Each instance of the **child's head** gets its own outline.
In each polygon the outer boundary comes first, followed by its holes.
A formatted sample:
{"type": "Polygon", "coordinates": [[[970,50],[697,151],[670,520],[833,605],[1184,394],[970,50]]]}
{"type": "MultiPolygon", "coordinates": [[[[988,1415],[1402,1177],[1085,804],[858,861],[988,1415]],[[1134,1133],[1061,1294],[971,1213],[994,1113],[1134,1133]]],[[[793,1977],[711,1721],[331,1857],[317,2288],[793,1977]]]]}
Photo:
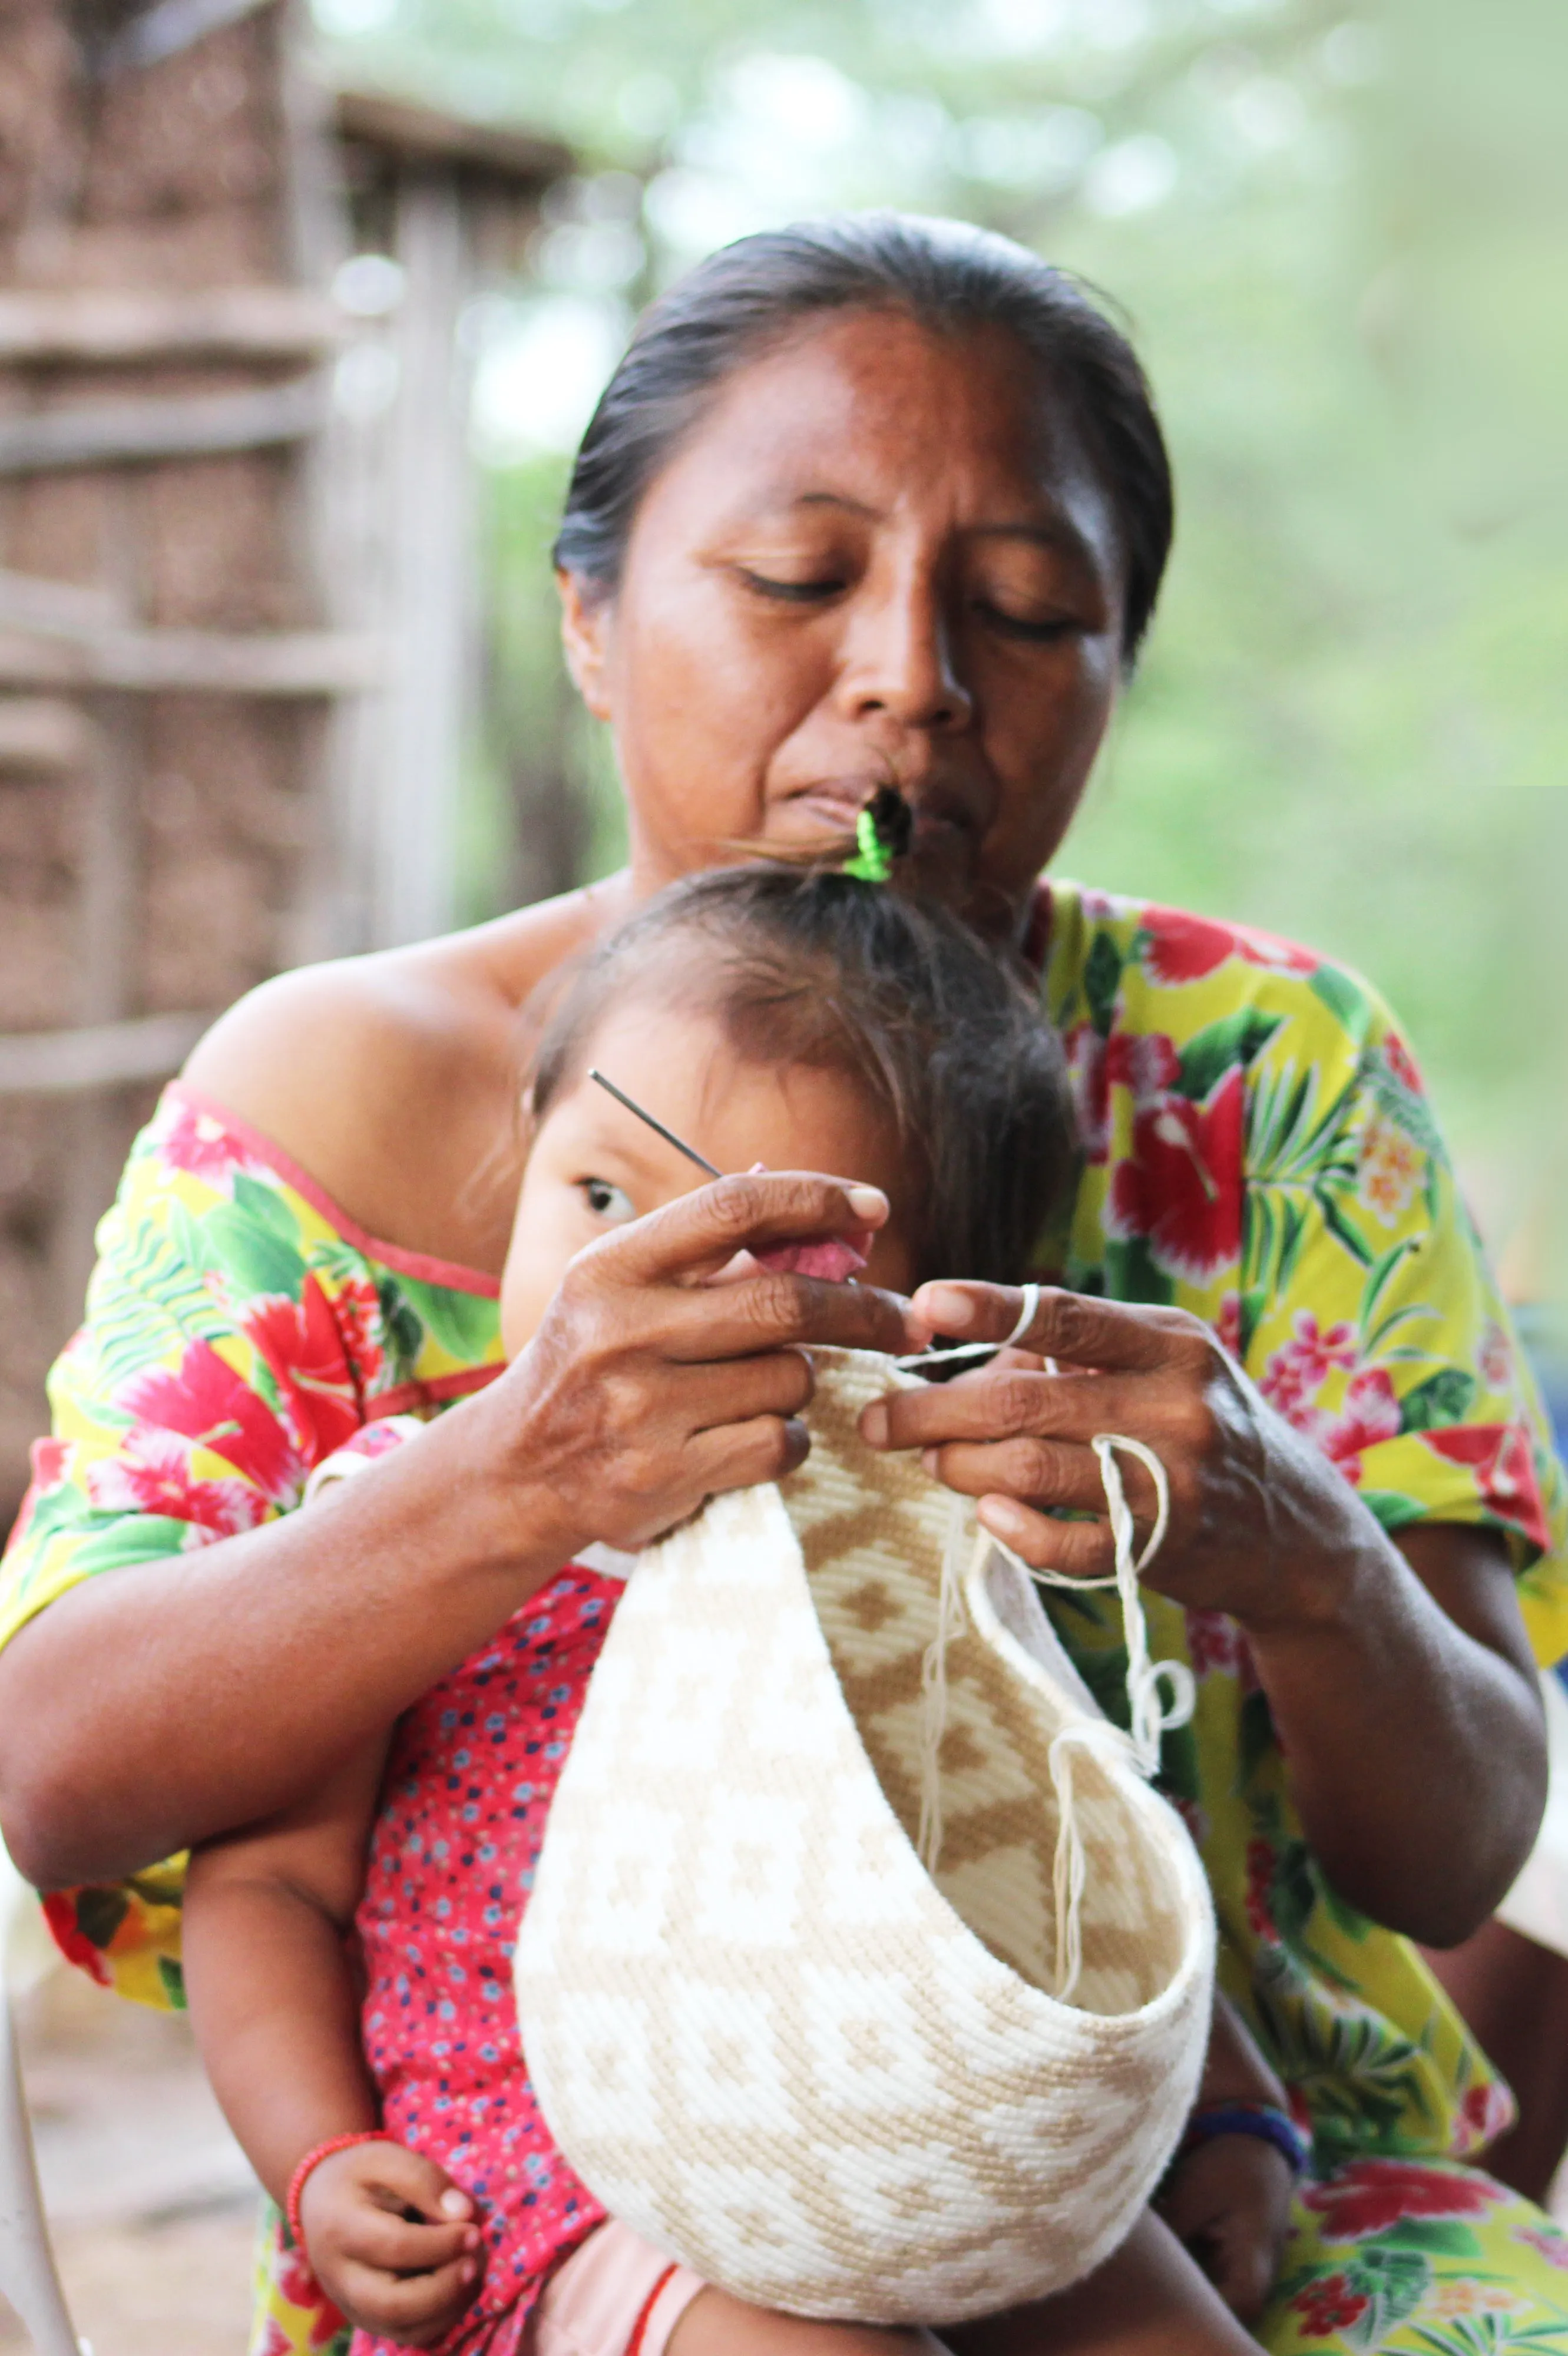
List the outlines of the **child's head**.
{"type": "Polygon", "coordinates": [[[1061,1049],[1022,975],[946,911],[843,875],[757,865],[722,870],[681,882],[659,894],[593,952],[551,1004],[533,1055],[528,1100],[530,1149],[502,1290],[503,1333],[511,1355],[530,1339],[572,1256],[596,1237],[705,1183],[703,1173],[587,1077],[596,1066],[722,1171],[809,1169],[880,1186],[892,1212],[872,1244],[865,1280],[904,1291],[934,1276],[1017,1281],[1068,1170],[1072,1148],[1061,1049]]]}

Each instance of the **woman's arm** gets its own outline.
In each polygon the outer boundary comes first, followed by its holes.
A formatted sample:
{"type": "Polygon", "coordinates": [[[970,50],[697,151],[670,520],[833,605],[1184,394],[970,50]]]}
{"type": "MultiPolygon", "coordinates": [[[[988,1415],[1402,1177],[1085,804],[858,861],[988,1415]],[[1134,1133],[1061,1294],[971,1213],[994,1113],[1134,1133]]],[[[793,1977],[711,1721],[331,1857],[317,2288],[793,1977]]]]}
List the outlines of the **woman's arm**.
{"type": "MultiPolygon", "coordinates": [[[[1545,1748],[1539,1691],[1503,1540],[1483,1529],[1428,1525],[1391,1539],[1333,1464],[1270,1408],[1206,1326],[1188,1314],[1045,1291],[1026,1343],[1076,1372],[1058,1376],[1026,1357],[929,1391],[902,1393],[868,1410],[864,1429],[875,1444],[935,1450],[932,1465],[955,1490],[982,1498],[984,1524],[1034,1566],[1096,1575],[1111,1565],[1106,1525],[1048,1519],[1046,1507],[1103,1508],[1093,1434],[1125,1432],[1153,1447],[1170,1475],[1171,1527],[1146,1582],[1189,1608],[1230,1612],[1246,1630],[1286,1758],[1306,1837],[1337,1890],[1372,1919],[1436,1946],[1466,1937],[1509,1886],[1534,1838],[1545,1794],[1545,1748]]],[[[942,1283],[917,1294],[913,1312],[929,1328],[963,1339],[1006,1339],[1022,1306],[1015,1289],[942,1283]]],[[[1145,1516],[1154,1502],[1145,1477],[1128,1467],[1129,1502],[1145,1516]]]]}
{"type": "Polygon", "coordinates": [[[116,1878],[202,1838],[275,1813],[335,1769],[345,1750],[372,1738],[592,1539],[636,1548],[719,1491],[768,1480],[801,1459],[807,1442],[798,1419],[812,1387],[805,1344],[904,1347],[904,1304],[880,1292],[773,1272],[714,1290],[698,1280],[746,1245],[851,1231],[886,1215],[882,1196],[828,1178],[771,1173],[717,1182],[608,1237],[577,1256],[536,1339],[502,1377],[354,1481],[330,1514],[284,1516],[242,1536],[84,1580],[36,1616],[0,1654],[0,1821],[17,1866],[42,1889],[116,1878]]]}
{"type": "MultiPolygon", "coordinates": [[[[191,2013],[203,2059],[225,2114],[268,2192],[283,2206],[299,2162],[328,2142],[376,2129],[380,2110],[362,2055],[355,1981],[345,1943],[362,1883],[364,1854],[381,1779],[385,1741],[366,1744],[317,1791],[274,1822],[197,1852],[189,1866],[183,1946],[191,2013]]],[[[429,2158],[381,2139],[328,2154],[308,2171],[299,2201],[311,2269],[329,2297],[359,2326],[418,2346],[449,2328],[473,2297],[480,2264],[472,2201],[429,2158]]]]}

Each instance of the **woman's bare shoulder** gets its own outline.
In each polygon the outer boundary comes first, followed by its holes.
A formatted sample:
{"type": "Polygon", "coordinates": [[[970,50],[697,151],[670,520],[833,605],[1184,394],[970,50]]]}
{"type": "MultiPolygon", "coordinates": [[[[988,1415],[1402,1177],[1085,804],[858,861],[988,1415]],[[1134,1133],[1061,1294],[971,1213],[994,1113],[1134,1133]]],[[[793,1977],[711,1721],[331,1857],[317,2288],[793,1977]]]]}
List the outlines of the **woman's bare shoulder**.
{"type": "Polygon", "coordinates": [[[290,971],[259,987],[225,1013],[192,1051],[185,1080],[261,1131],[300,1165],[357,1224],[391,1243],[488,1269],[504,1248],[508,1207],[503,1188],[474,1189],[475,1172],[495,1169],[503,1178],[518,1084],[517,1012],[537,982],[618,917],[625,901],[617,879],[456,936],[290,971]]]}

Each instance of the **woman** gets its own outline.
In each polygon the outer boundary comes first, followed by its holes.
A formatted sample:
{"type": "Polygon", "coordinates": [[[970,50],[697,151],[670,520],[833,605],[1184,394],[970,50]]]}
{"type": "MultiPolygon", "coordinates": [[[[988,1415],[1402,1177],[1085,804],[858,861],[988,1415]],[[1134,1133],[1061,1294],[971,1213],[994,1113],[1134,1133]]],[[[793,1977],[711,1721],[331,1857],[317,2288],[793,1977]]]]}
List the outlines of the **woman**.
{"type": "MultiPolygon", "coordinates": [[[[1099,1570],[1105,1526],[1047,1514],[1100,1501],[1090,1436],[1109,1427],[1147,1440],[1169,1468],[1174,1522],[1151,1579],[1155,1648],[1192,1659],[1199,1707],[1164,1766],[1205,1854],[1226,1941],[1225,1983],[1314,2124],[1316,2164],[1261,2333],[1269,2347],[1472,2348],[1476,2308],[1534,2349],[1568,2348],[1568,2251],[1537,2213],[1462,2165],[1507,2118],[1507,2099],[1407,1942],[1453,1943],[1483,1920],[1529,1850],[1544,1786],[1539,1702],[1524,1614],[1546,1654],[1566,1648],[1562,1495],[1404,1045],[1361,984],[1280,941],[1037,880],[1065,834],[1153,608],[1170,535],[1170,484],[1158,425],[1133,353],[1074,286],[1014,246],[958,227],[871,216],[747,240],[704,263],[650,313],[588,430],[558,545],[568,659],[585,701],[612,726],[630,809],[630,864],[608,883],[454,939],[280,979],[215,1026],[131,1165],[81,1336],[57,1371],[57,1424],[12,1552],[0,1685],[0,1804],[15,1855],[42,1887],[77,1957],[140,1994],[171,1982],[176,1873],[147,1862],[286,1804],[502,1623],[520,1564],[553,1559],[578,1514],[620,1547],[796,1459],[811,1374],[793,1342],[897,1345],[902,1314],[886,1297],[776,1279],[744,1293],[753,1346],[718,1367],[694,1363],[681,1288],[641,1282],[610,1253],[571,1284],[572,1347],[499,1375],[493,1299],[506,1239],[515,1010],[538,979],[675,873],[843,830],[876,780],[894,776],[916,809],[918,877],[1036,962],[1079,1077],[1085,1163],[1070,1231],[1042,1248],[1071,1290],[1046,1295],[1020,1358],[867,1415],[872,1444],[917,1448],[1037,1566],[1099,1570]],[[426,1442],[368,1472],[322,1528],[292,1512],[309,1466],[368,1416],[456,1401],[426,1442]]],[[[694,1264],[719,1244],[854,1224],[843,1187],[790,1176],[727,1181],[682,1240],[694,1264]]],[[[946,1334],[1004,1338],[1017,1295],[968,1285],[929,1289],[915,1306],[946,1334]]],[[[1083,1669],[1110,1694],[1121,1675],[1101,1597],[1053,1595],[1054,1617],[1083,1669]]],[[[312,2323],[282,2259],[272,2348],[306,2347],[312,2323]]],[[[953,2340],[1018,2352],[1058,2344],[1038,2315],[953,2340]]]]}

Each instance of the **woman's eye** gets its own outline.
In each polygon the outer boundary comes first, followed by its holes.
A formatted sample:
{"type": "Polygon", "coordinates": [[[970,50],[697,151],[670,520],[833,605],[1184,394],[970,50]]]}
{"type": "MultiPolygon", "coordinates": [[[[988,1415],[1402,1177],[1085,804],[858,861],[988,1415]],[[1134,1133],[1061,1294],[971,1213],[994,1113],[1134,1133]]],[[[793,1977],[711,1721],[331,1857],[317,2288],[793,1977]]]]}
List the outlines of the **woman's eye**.
{"type": "Polygon", "coordinates": [[[840,593],[846,584],[842,578],[833,577],[807,581],[789,581],[765,575],[746,568],[741,568],[741,578],[749,588],[763,595],[782,601],[807,604],[822,602],[840,593]]]}
{"type": "Polygon", "coordinates": [[[580,1183],[588,1206],[596,1215],[612,1222],[621,1222],[632,1219],[637,1215],[634,1205],[625,1191],[607,1181],[591,1177],[580,1183]]]}
{"type": "Polygon", "coordinates": [[[1048,643],[1081,631],[1083,625],[1074,616],[1053,616],[1036,619],[1010,613],[990,601],[979,600],[978,610],[992,626],[1004,635],[1037,643],[1048,643]]]}

